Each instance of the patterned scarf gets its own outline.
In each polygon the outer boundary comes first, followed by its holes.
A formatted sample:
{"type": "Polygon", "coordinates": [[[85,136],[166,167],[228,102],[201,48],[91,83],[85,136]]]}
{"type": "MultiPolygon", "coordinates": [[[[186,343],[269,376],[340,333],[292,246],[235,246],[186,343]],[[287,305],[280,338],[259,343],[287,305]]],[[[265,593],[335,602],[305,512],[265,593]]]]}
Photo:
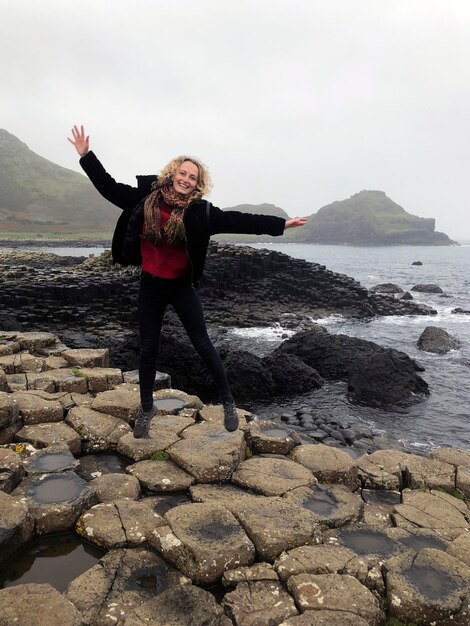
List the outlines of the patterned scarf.
{"type": "Polygon", "coordinates": [[[146,198],[144,204],[144,228],[142,237],[155,245],[159,243],[162,239],[161,218],[159,206],[159,201],[161,197],[171,208],[171,214],[163,229],[166,239],[172,244],[177,244],[185,239],[185,229],[183,221],[185,210],[194,197],[194,192],[187,195],[180,194],[174,188],[171,181],[164,186],[158,186],[158,180],[152,184],[152,191],[146,198]]]}

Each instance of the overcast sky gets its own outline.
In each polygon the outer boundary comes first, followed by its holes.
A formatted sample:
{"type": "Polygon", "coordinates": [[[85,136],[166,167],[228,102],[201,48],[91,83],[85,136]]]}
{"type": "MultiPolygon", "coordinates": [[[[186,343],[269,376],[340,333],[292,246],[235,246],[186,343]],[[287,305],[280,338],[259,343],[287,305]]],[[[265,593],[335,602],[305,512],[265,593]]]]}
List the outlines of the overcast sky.
{"type": "Polygon", "coordinates": [[[436,227],[454,238],[470,238],[469,166],[470,72],[470,2],[466,0],[85,0],[0,0],[0,126],[17,136],[35,152],[63,166],[79,170],[76,154],[66,138],[73,123],[83,123],[91,136],[91,145],[109,172],[120,181],[134,183],[134,174],[155,172],[174,156],[183,153],[199,156],[210,168],[214,183],[211,201],[218,206],[268,202],[284,208],[290,215],[308,215],[334,200],[342,200],[363,189],[380,189],[411,213],[436,219],[436,227]]]}

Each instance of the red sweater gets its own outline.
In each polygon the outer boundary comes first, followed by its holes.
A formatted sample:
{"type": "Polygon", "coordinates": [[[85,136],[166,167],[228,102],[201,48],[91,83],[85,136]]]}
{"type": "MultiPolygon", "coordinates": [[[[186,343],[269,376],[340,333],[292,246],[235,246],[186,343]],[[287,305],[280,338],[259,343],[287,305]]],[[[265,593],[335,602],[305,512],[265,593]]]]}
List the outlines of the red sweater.
{"type": "Polygon", "coordinates": [[[186,245],[184,241],[175,245],[169,243],[163,231],[163,228],[170,217],[171,207],[161,198],[159,204],[161,219],[161,228],[162,240],[156,245],[145,239],[141,238],[142,270],[160,278],[171,279],[185,278],[188,274],[189,266],[189,261],[186,249],[186,245]]]}

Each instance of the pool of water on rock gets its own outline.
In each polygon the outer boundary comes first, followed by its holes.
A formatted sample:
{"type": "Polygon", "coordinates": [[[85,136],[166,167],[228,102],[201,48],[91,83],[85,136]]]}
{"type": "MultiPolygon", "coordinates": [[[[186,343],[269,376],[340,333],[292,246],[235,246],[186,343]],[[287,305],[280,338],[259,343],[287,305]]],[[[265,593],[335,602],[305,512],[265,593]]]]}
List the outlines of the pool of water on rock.
{"type": "Polygon", "coordinates": [[[73,472],[68,472],[60,476],[54,475],[39,478],[26,487],[26,492],[33,501],[42,504],[69,502],[80,496],[86,483],[73,472]]]}
{"type": "Polygon", "coordinates": [[[332,514],[338,507],[337,500],[320,487],[315,488],[317,489],[313,489],[314,495],[307,497],[302,503],[302,507],[307,509],[321,516],[325,516],[326,517],[332,514]]]}
{"type": "Polygon", "coordinates": [[[341,538],[343,543],[359,555],[375,554],[388,555],[396,551],[397,547],[396,543],[382,532],[368,529],[362,530],[348,530],[341,533],[341,538]]]}
{"type": "Polygon", "coordinates": [[[32,542],[12,560],[6,564],[0,572],[0,588],[29,583],[48,583],[55,587],[59,592],[64,592],[71,581],[94,565],[105,552],[105,551],[84,542],[74,532],[62,535],[49,536],[32,542]]]}
{"type": "Polygon", "coordinates": [[[155,401],[156,409],[169,411],[181,409],[186,406],[186,402],[180,398],[174,397],[170,397],[166,398],[159,398],[155,401]]]}
{"type": "Polygon", "coordinates": [[[59,452],[57,453],[52,453],[46,454],[37,458],[32,466],[35,472],[49,472],[60,471],[70,464],[71,454],[68,452],[59,452]]]}
{"type": "Polygon", "coordinates": [[[87,481],[91,480],[102,474],[115,473],[125,473],[126,467],[132,463],[132,462],[116,454],[89,454],[79,459],[80,464],[76,471],[77,474],[87,481]]]}
{"type": "Polygon", "coordinates": [[[452,576],[442,570],[437,570],[431,567],[416,565],[413,564],[409,569],[404,572],[405,578],[424,596],[432,600],[437,600],[446,596],[455,589],[455,582],[452,576]]]}

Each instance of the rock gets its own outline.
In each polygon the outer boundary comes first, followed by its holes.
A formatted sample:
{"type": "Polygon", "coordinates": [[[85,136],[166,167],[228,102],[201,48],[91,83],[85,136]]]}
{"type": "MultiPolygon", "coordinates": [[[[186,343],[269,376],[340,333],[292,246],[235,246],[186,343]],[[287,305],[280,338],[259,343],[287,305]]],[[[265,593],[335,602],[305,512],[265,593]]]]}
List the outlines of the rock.
{"type": "Polygon", "coordinates": [[[0,392],[10,392],[11,390],[6,374],[4,370],[0,368],[0,392]]]}
{"type": "Polygon", "coordinates": [[[210,584],[221,578],[225,570],[242,565],[249,565],[254,562],[255,548],[235,518],[225,507],[214,504],[194,503],[180,506],[166,512],[164,520],[165,524],[155,529],[149,537],[149,543],[159,551],[163,557],[198,584],[210,584]]]}
{"type": "Polygon", "coordinates": [[[466,532],[468,533],[463,533],[453,540],[449,547],[447,551],[450,555],[466,564],[466,565],[470,567],[470,533],[466,532]]]}
{"type": "Polygon", "coordinates": [[[21,350],[40,353],[46,349],[56,347],[60,343],[58,337],[52,333],[42,332],[22,332],[15,334],[15,341],[19,342],[21,350]]]}
{"type": "Polygon", "coordinates": [[[84,623],[79,613],[70,601],[65,598],[54,588],[48,584],[39,584],[29,583],[15,586],[0,590],[0,603],[2,607],[2,614],[0,618],[1,626],[49,626],[83,626],[84,623]]]}
{"type": "Polygon", "coordinates": [[[138,547],[147,541],[155,527],[164,524],[163,519],[144,501],[136,501],[122,498],[116,500],[95,505],[84,513],[77,521],[76,530],[86,540],[100,547],[110,548],[138,547]]]}
{"type": "Polygon", "coordinates": [[[384,283],[373,286],[369,290],[374,293],[387,293],[392,294],[399,293],[403,293],[404,291],[402,288],[395,284],[391,283],[384,283]]]}
{"type": "Polygon", "coordinates": [[[61,445],[55,445],[36,451],[24,460],[24,467],[28,476],[37,475],[43,475],[47,473],[73,471],[78,467],[79,461],[75,459],[67,446],[61,445]]]}
{"type": "Polygon", "coordinates": [[[464,502],[445,493],[437,491],[427,492],[404,490],[402,495],[403,503],[395,506],[392,517],[396,526],[407,529],[423,528],[433,530],[438,536],[451,541],[463,533],[470,531],[470,521],[469,510],[464,502]]]}
{"type": "Polygon", "coordinates": [[[243,566],[236,569],[225,571],[221,580],[225,588],[234,588],[240,583],[245,583],[259,581],[278,581],[279,579],[278,575],[271,564],[267,563],[256,563],[251,566],[243,566]]]}
{"type": "Polygon", "coordinates": [[[141,491],[139,481],[134,477],[119,473],[109,473],[95,478],[90,484],[96,495],[100,503],[107,502],[124,498],[135,500],[139,500],[141,491]]]}
{"type": "Polygon", "coordinates": [[[213,440],[209,439],[197,438],[197,446],[194,439],[183,439],[173,444],[168,451],[170,458],[173,462],[195,478],[197,482],[207,483],[212,482],[223,482],[229,480],[233,472],[245,455],[245,441],[243,435],[239,430],[227,436],[224,433],[223,438],[213,440]]]}
{"type": "Polygon", "coordinates": [[[276,355],[282,353],[294,354],[317,371],[325,380],[347,380],[353,363],[360,357],[369,358],[376,354],[392,354],[398,356],[411,367],[418,371],[418,365],[404,353],[392,349],[384,348],[372,342],[339,334],[333,335],[320,328],[304,332],[300,332],[281,344],[272,354],[276,355]]]}
{"type": "Polygon", "coordinates": [[[231,351],[225,360],[224,364],[231,390],[235,397],[251,398],[252,397],[270,397],[276,392],[276,385],[273,377],[271,373],[265,366],[262,359],[251,353],[239,350],[231,351]]]}
{"type": "Polygon", "coordinates": [[[240,503],[235,502],[226,504],[232,511],[245,530],[248,536],[255,546],[258,558],[267,561],[272,561],[284,551],[307,543],[313,540],[316,530],[315,517],[307,510],[282,498],[274,497],[261,497],[240,503]]]}
{"type": "Polygon", "coordinates": [[[411,291],[414,291],[424,293],[432,293],[439,294],[443,293],[443,292],[442,288],[437,285],[433,284],[417,284],[411,288],[411,291]]]}
{"type": "Polygon", "coordinates": [[[74,429],[79,434],[82,441],[82,449],[84,453],[111,451],[115,450],[119,441],[123,436],[132,432],[130,427],[125,421],[110,415],[85,407],[75,407],[67,414],[66,423],[74,429]]]}
{"type": "Polygon", "coordinates": [[[453,314],[470,314],[470,310],[464,309],[460,307],[457,307],[451,310],[452,315],[453,314]]]}
{"type": "Polygon", "coordinates": [[[190,491],[191,497],[194,502],[198,502],[222,504],[232,512],[237,510],[254,501],[263,500],[263,496],[249,492],[229,484],[197,484],[190,487],[190,491]]]}
{"type": "Polygon", "coordinates": [[[334,574],[315,575],[311,574],[301,574],[289,577],[288,588],[295,598],[297,606],[303,611],[316,611],[320,610],[343,611],[363,619],[371,626],[380,626],[384,620],[384,616],[377,599],[369,590],[353,577],[334,574]]]}
{"type": "Polygon", "coordinates": [[[140,482],[146,490],[156,493],[162,493],[186,491],[195,482],[194,478],[170,461],[162,460],[145,460],[132,465],[128,466],[127,471],[140,482]]]}
{"type": "Polygon", "coordinates": [[[12,494],[16,500],[27,504],[29,510],[35,521],[35,532],[39,535],[58,533],[72,529],[80,514],[95,503],[97,497],[87,483],[80,478],[73,472],[65,472],[63,473],[52,473],[26,478],[12,494]]]}
{"type": "Polygon", "coordinates": [[[125,621],[126,626],[141,626],[145,624],[149,626],[231,626],[232,623],[217,603],[212,594],[207,591],[191,585],[181,585],[170,589],[147,601],[129,614],[125,621]]]}
{"type": "Polygon", "coordinates": [[[94,410],[111,415],[129,423],[136,419],[140,405],[140,397],[137,388],[134,392],[126,388],[119,387],[112,390],[99,393],[93,401],[91,407],[94,410]]]}
{"type": "Polygon", "coordinates": [[[456,471],[455,487],[468,499],[470,499],[470,451],[467,451],[456,448],[443,447],[434,449],[429,453],[431,457],[440,461],[453,465],[456,471]]]}
{"type": "Polygon", "coordinates": [[[309,545],[298,547],[283,553],[276,559],[274,566],[277,573],[282,581],[287,581],[291,576],[303,573],[316,574],[321,574],[342,573],[347,563],[356,556],[352,550],[344,546],[338,545],[329,545],[322,544],[313,546],[309,545]]]}
{"type": "Polygon", "coordinates": [[[369,622],[363,619],[354,613],[341,611],[321,610],[314,611],[308,611],[296,617],[292,617],[282,622],[282,626],[368,626],[369,622]]]}
{"type": "Polygon", "coordinates": [[[0,490],[9,493],[13,490],[23,477],[25,472],[21,458],[15,451],[7,448],[0,448],[0,490]]]}
{"type": "Polygon", "coordinates": [[[452,493],[455,487],[455,470],[453,466],[445,462],[395,450],[380,450],[368,455],[364,455],[355,461],[359,478],[363,487],[377,489],[397,490],[409,487],[416,489],[424,487],[431,489],[443,489],[452,493]]]}
{"type": "Polygon", "coordinates": [[[0,445],[6,444],[11,442],[15,433],[21,428],[21,422],[19,416],[18,406],[11,400],[11,394],[0,391],[0,445]]]}
{"type": "Polygon", "coordinates": [[[448,554],[432,549],[424,549],[415,556],[404,555],[388,560],[384,567],[387,595],[391,614],[405,623],[434,624],[438,626],[465,626],[469,624],[470,568],[448,554]]]}
{"type": "Polygon", "coordinates": [[[128,616],[144,603],[167,591],[165,597],[177,590],[179,594],[169,603],[171,607],[182,593],[180,585],[190,584],[189,580],[162,560],[155,552],[141,548],[135,548],[131,550],[120,549],[112,550],[100,559],[98,564],[88,570],[72,581],[67,588],[66,596],[82,614],[84,623],[106,626],[116,626],[117,623],[127,621],[128,616]]]}
{"type": "Polygon", "coordinates": [[[351,365],[348,378],[348,394],[350,399],[360,404],[375,407],[406,406],[424,399],[429,393],[428,385],[421,377],[417,375],[413,364],[409,358],[390,351],[356,359],[351,365]]]}
{"type": "Polygon", "coordinates": [[[292,597],[287,593],[279,582],[265,581],[257,581],[255,582],[243,582],[238,584],[235,590],[225,595],[224,600],[225,611],[236,626],[270,626],[274,624],[280,624],[284,619],[298,614],[292,597]]]}
{"type": "Polygon", "coordinates": [[[296,448],[291,452],[290,457],[298,463],[309,469],[320,482],[343,484],[354,490],[357,486],[357,472],[355,467],[353,458],[347,453],[323,444],[317,444],[313,445],[303,445],[296,448]]]}
{"type": "Polygon", "coordinates": [[[79,435],[74,430],[64,423],[61,422],[57,423],[43,423],[24,427],[15,434],[15,441],[30,443],[37,447],[42,448],[57,444],[65,444],[69,447],[71,454],[79,454],[81,450],[81,440],[79,435]]]}
{"type": "Polygon", "coordinates": [[[84,374],[82,375],[80,371],[74,368],[62,368],[55,370],[49,370],[33,376],[27,376],[28,380],[28,388],[43,390],[50,392],[56,392],[63,391],[71,393],[87,393],[88,389],[87,380],[84,374]]]}
{"type": "Polygon", "coordinates": [[[57,399],[51,400],[44,399],[37,395],[26,392],[16,392],[11,395],[12,401],[16,403],[18,407],[19,414],[25,425],[37,424],[47,422],[61,422],[64,418],[64,410],[62,405],[57,399]]]}
{"type": "MultiPolygon", "coordinates": [[[[18,501],[15,498],[0,491],[0,566],[4,564],[10,557],[21,549],[32,537],[34,526],[34,520],[29,512],[26,504],[18,501]]],[[[0,624],[3,617],[0,615],[0,624]]]]}
{"type": "Polygon", "coordinates": [[[362,513],[363,503],[360,496],[352,493],[345,487],[338,485],[317,485],[316,487],[310,488],[300,487],[285,494],[284,498],[297,504],[313,513],[316,517],[318,522],[325,526],[332,527],[339,527],[353,521],[357,521],[362,513]]]}
{"type": "MultiPolygon", "coordinates": [[[[171,388],[171,378],[169,374],[157,371],[154,383],[154,390],[157,390],[165,388],[171,388]]],[[[123,372],[123,376],[124,382],[138,386],[139,384],[139,370],[133,370],[131,371],[123,372]]]]}
{"type": "Polygon", "coordinates": [[[157,407],[157,414],[163,415],[166,414],[179,414],[186,409],[195,409],[198,411],[202,409],[204,405],[203,404],[199,397],[185,393],[186,392],[176,389],[161,389],[154,393],[154,400],[157,407]],[[174,406],[171,405],[174,400],[180,401],[174,406]]]}
{"type": "Polygon", "coordinates": [[[299,388],[305,392],[323,387],[324,382],[318,372],[308,365],[301,359],[293,354],[286,354],[278,353],[266,356],[262,359],[262,363],[270,373],[275,385],[275,393],[281,395],[295,395],[299,388]]]}
{"type": "Polygon", "coordinates": [[[420,261],[415,261],[410,264],[412,265],[417,266],[421,266],[424,264],[420,261]]]}
{"type": "Polygon", "coordinates": [[[281,426],[277,422],[266,420],[256,420],[250,424],[246,432],[247,444],[252,451],[258,454],[268,453],[269,454],[279,454],[286,455],[300,442],[299,437],[296,432],[285,428],[281,426]]]}
{"type": "Polygon", "coordinates": [[[69,349],[62,352],[61,357],[65,359],[71,366],[75,366],[89,368],[97,367],[102,368],[109,368],[109,350],[105,348],[91,349],[82,348],[80,349],[69,349]]]}
{"type": "Polygon", "coordinates": [[[316,484],[316,479],[310,471],[288,459],[280,458],[266,458],[254,457],[241,463],[232,475],[232,482],[246,489],[250,489],[260,494],[271,496],[280,496],[297,487],[309,487],[316,484]]]}
{"type": "Polygon", "coordinates": [[[446,354],[451,350],[455,350],[461,348],[461,342],[441,328],[433,326],[427,326],[419,338],[417,344],[418,348],[424,351],[439,354],[446,354]]]}

